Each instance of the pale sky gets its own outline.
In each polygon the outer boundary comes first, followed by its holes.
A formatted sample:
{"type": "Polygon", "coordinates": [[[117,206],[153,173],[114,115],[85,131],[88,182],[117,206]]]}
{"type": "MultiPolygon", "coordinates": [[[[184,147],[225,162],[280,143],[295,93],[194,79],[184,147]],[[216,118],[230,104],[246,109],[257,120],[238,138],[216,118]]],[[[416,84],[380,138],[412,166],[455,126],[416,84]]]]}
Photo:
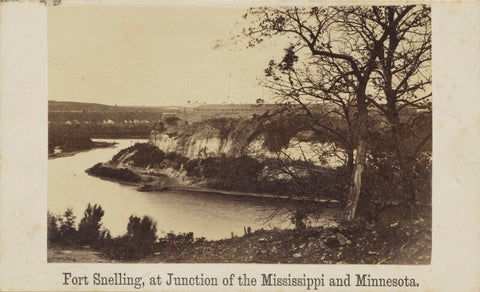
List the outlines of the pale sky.
{"type": "Polygon", "coordinates": [[[254,103],[257,98],[268,99],[269,91],[258,85],[269,60],[273,58],[277,59],[284,54],[283,47],[269,42],[253,49],[246,49],[244,44],[237,46],[231,45],[229,39],[234,33],[240,31],[240,27],[234,25],[242,20],[241,15],[245,12],[245,8],[220,7],[216,8],[184,7],[159,7],[55,6],[48,9],[49,93],[49,100],[89,102],[124,105],[147,105],[154,106],[187,104],[187,100],[210,103],[232,102],[254,103]],[[213,49],[219,39],[228,44],[217,49],[213,49]]]}

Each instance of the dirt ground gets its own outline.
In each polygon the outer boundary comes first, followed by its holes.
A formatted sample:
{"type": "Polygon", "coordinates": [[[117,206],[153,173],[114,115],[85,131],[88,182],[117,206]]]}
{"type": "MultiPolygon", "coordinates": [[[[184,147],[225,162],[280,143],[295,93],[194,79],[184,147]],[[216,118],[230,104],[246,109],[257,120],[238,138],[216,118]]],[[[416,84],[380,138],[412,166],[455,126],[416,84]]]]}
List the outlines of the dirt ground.
{"type": "Polygon", "coordinates": [[[49,246],[47,254],[48,262],[51,263],[70,263],[74,262],[83,263],[112,263],[117,261],[115,261],[107,258],[100,252],[95,251],[88,247],[82,248],[68,248],[60,246],[49,246]]]}

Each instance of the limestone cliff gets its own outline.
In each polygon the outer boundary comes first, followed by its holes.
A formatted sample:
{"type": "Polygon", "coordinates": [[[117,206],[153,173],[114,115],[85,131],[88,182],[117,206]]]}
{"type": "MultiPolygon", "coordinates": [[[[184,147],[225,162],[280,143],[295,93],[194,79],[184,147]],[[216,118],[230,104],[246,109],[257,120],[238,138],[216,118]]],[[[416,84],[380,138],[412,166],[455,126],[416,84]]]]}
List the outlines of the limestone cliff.
{"type": "Polygon", "coordinates": [[[150,139],[150,143],[156,146],[166,153],[173,152],[180,154],[191,159],[199,158],[212,157],[224,155],[229,156],[237,156],[246,155],[257,158],[279,158],[293,160],[309,161],[321,166],[328,167],[338,167],[344,164],[346,157],[342,150],[337,148],[334,143],[316,141],[310,138],[306,138],[305,132],[299,132],[295,136],[290,138],[286,146],[277,151],[268,150],[265,141],[265,135],[256,131],[255,127],[251,122],[243,121],[229,128],[228,131],[216,128],[208,124],[199,124],[174,128],[164,132],[152,131],[150,139]]]}
{"type": "Polygon", "coordinates": [[[175,137],[171,137],[166,134],[158,133],[153,132],[150,141],[150,142],[165,152],[175,152],[191,159],[201,157],[218,156],[223,154],[235,156],[238,149],[234,149],[233,144],[233,139],[229,138],[222,138],[214,136],[206,137],[199,137],[199,135],[193,135],[189,138],[180,139],[175,137]]]}

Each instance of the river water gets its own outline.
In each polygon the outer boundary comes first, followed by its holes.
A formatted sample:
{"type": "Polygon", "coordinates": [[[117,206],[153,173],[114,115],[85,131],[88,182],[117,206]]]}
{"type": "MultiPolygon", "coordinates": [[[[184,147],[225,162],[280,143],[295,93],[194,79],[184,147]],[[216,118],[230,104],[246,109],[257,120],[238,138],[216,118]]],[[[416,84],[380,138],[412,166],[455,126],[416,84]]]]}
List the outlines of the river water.
{"type": "MultiPolygon", "coordinates": [[[[78,153],[72,156],[49,159],[48,164],[48,210],[55,214],[61,214],[68,208],[72,208],[79,222],[88,203],[101,205],[105,212],[102,222],[104,227],[108,228],[113,236],[125,234],[129,216],[150,216],[157,224],[157,235],[162,236],[169,232],[194,232],[194,237],[205,237],[209,239],[218,239],[230,237],[232,233],[236,235],[243,235],[245,227],[250,227],[254,230],[262,228],[269,229],[274,227],[285,228],[293,228],[288,215],[276,216],[269,220],[266,219],[278,208],[285,205],[286,201],[279,199],[253,198],[251,197],[181,191],[138,192],[135,187],[104,180],[86,174],[85,170],[99,162],[105,162],[111,159],[114,154],[136,142],[147,142],[145,140],[117,139],[113,140],[102,139],[95,141],[117,142],[116,147],[106,148],[100,148],[78,153]]],[[[327,218],[323,217],[321,224],[329,222],[327,218]]]]}

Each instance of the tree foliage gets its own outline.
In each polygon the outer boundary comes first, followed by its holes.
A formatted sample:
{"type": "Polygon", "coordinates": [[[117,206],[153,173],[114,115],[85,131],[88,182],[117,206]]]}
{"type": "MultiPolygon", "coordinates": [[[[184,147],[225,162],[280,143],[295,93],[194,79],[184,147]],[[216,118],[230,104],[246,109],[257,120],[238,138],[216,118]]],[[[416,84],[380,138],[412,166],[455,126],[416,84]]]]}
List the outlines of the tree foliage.
{"type": "Polygon", "coordinates": [[[81,219],[78,230],[81,244],[88,244],[92,245],[97,244],[101,237],[100,229],[102,225],[101,220],[104,215],[104,211],[101,206],[96,204],[92,205],[89,203],[84,213],[84,217],[81,219]]]}
{"type": "Polygon", "coordinates": [[[60,225],[59,229],[59,233],[61,237],[65,243],[72,243],[76,241],[77,237],[77,231],[75,227],[75,221],[76,217],[73,212],[73,208],[66,208],[68,209],[64,212],[63,216],[59,217],[59,221],[60,225]]]}
{"type": "Polygon", "coordinates": [[[69,246],[69,247],[88,244],[95,249],[101,251],[106,255],[114,259],[131,260],[137,260],[153,253],[157,241],[156,228],[156,223],[149,217],[145,216],[142,218],[135,216],[130,216],[125,235],[112,238],[110,231],[102,226],[101,220],[105,212],[100,205],[89,203],[80,222],[77,230],[75,227],[75,216],[69,207],[61,217],[48,212],[47,217],[48,243],[69,246]]]}
{"type": "Polygon", "coordinates": [[[156,231],[157,233],[156,224],[150,217],[146,216],[142,218],[135,216],[130,216],[129,221],[127,228],[127,235],[133,244],[135,248],[135,254],[142,256],[153,252],[154,245],[157,238],[156,231]]]}
{"type": "Polygon", "coordinates": [[[55,215],[50,212],[47,212],[47,237],[48,243],[53,243],[58,242],[60,238],[59,227],[57,223],[58,221],[58,216],[55,215]]]}

